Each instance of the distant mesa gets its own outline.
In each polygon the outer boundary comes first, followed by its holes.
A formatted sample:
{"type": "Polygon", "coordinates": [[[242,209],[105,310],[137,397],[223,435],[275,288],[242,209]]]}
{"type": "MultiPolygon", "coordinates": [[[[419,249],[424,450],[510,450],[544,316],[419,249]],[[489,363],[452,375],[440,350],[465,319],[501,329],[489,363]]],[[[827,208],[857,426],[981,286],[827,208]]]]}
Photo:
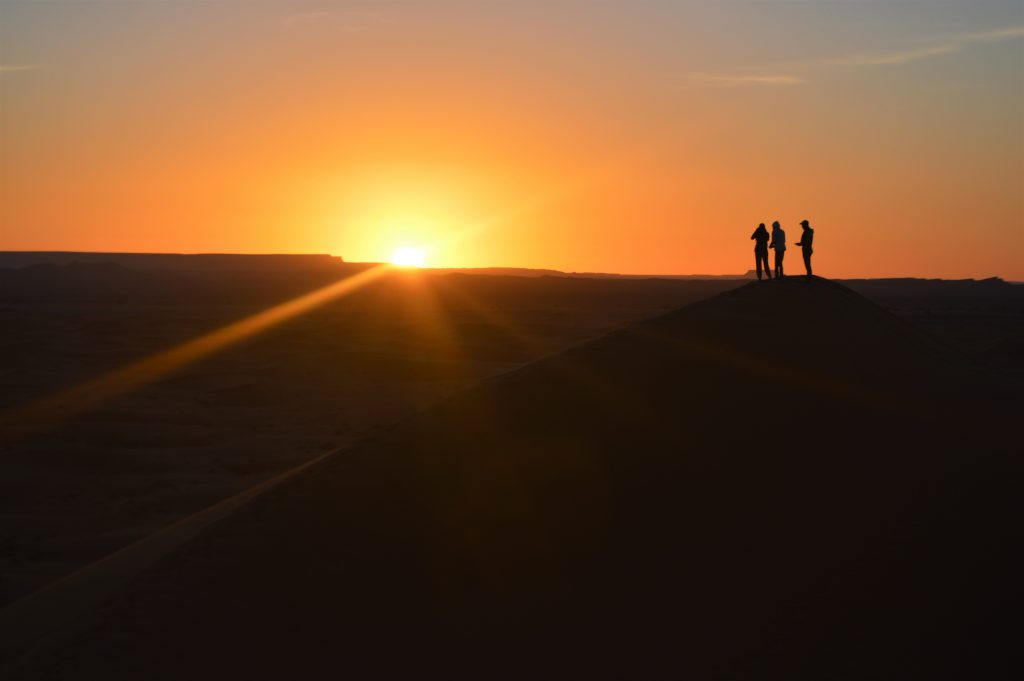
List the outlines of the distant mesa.
{"type": "Polygon", "coordinates": [[[243,271],[292,271],[327,268],[344,263],[342,257],[325,254],[184,254],[162,253],[123,253],[44,251],[0,252],[0,270],[45,265],[64,266],[78,264],[83,265],[112,264],[131,269],[187,271],[236,270],[243,271]]]}
{"type": "MultiPolygon", "coordinates": [[[[65,251],[0,251],[0,269],[16,269],[41,265],[58,266],[104,264],[114,264],[135,270],[188,271],[296,271],[331,268],[341,265],[369,267],[380,263],[346,262],[342,257],[325,254],[202,254],[81,252],[65,251]]],[[[721,275],[695,274],[624,274],[597,272],[567,272],[551,269],[539,269],[515,267],[441,268],[425,267],[424,272],[444,274],[464,274],[497,276],[637,279],[711,279],[738,280],[749,278],[749,274],[721,275]]]]}
{"type": "MultiPolygon", "coordinates": [[[[331,268],[341,265],[356,266],[370,266],[381,263],[364,263],[346,262],[342,257],[325,254],[197,254],[46,251],[0,251],[0,269],[16,269],[44,265],[55,266],[112,264],[135,270],[190,271],[296,271],[331,268]]],[[[749,278],[749,274],[723,275],[691,274],[624,274],[597,272],[566,272],[557,270],[515,267],[435,268],[425,267],[423,271],[442,274],[464,274],[497,276],[638,279],[711,279],[738,280],[749,278]]]]}
{"type": "Polygon", "coordinates": [[[534,277],[554,277],[600,279],[667,279],[690,280],[741,280],[749,277],[739,274],[714,275],[706,274],[628,274],[597,272],[567,272],[558,270],[509,267],[486,267],[482,268],[427,268],[428,271],[440,273],[503,276],[534,277]]]}

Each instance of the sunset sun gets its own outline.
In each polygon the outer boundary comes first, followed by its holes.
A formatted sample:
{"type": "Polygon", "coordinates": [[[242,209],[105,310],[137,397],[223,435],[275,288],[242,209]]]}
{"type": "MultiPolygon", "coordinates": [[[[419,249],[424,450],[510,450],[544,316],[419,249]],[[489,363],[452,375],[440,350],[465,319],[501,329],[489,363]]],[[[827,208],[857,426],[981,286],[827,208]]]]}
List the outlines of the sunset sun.
{"type": "Polygon", "coordinates": [[[422,248],[410,247],[403,247],[396,250],[391,257],[391,263],[398,266],[407,267],[423,267],[426,262],[426,253],[422,248]]]}

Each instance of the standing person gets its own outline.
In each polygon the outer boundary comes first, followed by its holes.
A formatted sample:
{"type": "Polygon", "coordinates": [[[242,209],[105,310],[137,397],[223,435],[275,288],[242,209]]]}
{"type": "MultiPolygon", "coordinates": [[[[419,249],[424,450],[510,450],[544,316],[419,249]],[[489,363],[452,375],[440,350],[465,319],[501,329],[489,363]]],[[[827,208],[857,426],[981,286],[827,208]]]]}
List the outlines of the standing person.
{"type": "Polygon", "coordinates": [[[811,257],[813,253],[812,243],[813,245],[814,230],[810,226],[808,220],[804,220],[800,223],[803,229],[801,240],[794,245],[802,247],[803,257],[805,265],[807,277],[809,278],[813,276],[811,262],[811,257]]]}
{"type": "Polygon", "coordinates": [[[771,270],[768,264],[768,248],[769,234],[765,227],[765,223],[760,223],[756,230],[752,234],[751,239],[755,241],[755,250],[754,248],[757,275],[759,282],[762,278],[762,264],[768,279],[771,279],[771,270]]]}
{"type": "Polygon", "coordinates": [[[771,242],[768,247],[775,249],[775,274],[776,280],[784,276],[783,262],[786,249],[786,236],[778,221],[772,223],[771,242]]]}

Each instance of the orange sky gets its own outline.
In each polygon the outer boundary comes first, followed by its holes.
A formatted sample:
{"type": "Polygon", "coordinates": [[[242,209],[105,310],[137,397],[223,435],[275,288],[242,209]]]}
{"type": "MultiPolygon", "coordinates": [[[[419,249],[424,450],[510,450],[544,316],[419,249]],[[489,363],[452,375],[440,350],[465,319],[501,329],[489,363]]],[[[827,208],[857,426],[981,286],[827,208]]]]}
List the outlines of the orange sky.
{"type": "Polygon", "coordinates": [[[330,252],[352,260],[384,260],[399,246],[424,246],[435,266],[513,266],[644,273],[738,273],[753,267],[750,233],[759,221],[780,220],[795,242],[802,217],[816,226],[816,271],[826,276],[1024,277],[1024,5],[1018,2],[909,3],[705,2],[240,2],[4,2],[0,7],[0,249],[210,252],[330,252]]]}

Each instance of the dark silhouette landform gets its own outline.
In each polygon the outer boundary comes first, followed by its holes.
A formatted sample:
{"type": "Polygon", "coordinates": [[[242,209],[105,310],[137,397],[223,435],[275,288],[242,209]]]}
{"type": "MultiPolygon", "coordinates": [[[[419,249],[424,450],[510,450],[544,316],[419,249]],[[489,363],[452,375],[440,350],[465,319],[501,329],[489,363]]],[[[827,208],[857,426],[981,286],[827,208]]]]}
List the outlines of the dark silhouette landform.
{"type": "MultiPolygon", "coordinates": [[[[125,253],[42,251],[32,252],[0,251],[0,269],[55,266],[114,265],[139,270],[183,271],[290,272],[301,270],[332,269],[338,272],[353,272],[379,263],[347,263],[341,257],[322,254],[184,254],[160,253],[125,253]]],[[[722,275],[696,274],[624,274],[593,272],[565,272],[551,269],[510,267],[482,267],[478,268],[427,268],[431,273],[455,273],[481,275],[531,277],[555,276],[560,277],[644,279],[649,278],[672,279],[737,279],[750,278],[750,274],[722,275]]]]}
{"type": "Polygon", "coordinates": [[[17,268],[45,266],[88,265],[105,264],[145,270],[196,271],[225,270],[262,271],[290,271],[342,265],[343,261],[340,257],[323,254],[187,254],[165,253],[117,253],[61,251],[0,251],[0,268],[17,268]]]}
{"type": "MultiPolygon", "coordinates": [[[[416,675],[468,678],[970,679],[1006,660],[1019,571],[1010,554],[1020,515],[1017,421],[1023,403],[1019,372],[986,364],[982,351],[908,322],[839,283],[795,277],[741,286],[546,356],[471,386],[331,456],[250,501],[144,569],[109,600],[12,652],[7,672],[31,678],[404,678],[416,675]]],[[[1016,291],[994,285],[986,310],[1020,311],[1016,291]]]]}
{"type": "Polygon", "coordinates": [[[743,282],[643,280],[639,281],[451,275],[404,270],[178,371],[27,438],[8,438],[5,416],[22,405],[78,385],[368,268],[349,265],[282,271],[227,269],[152,270],[105,263],[0,268],[0,526],[0,607],[183,518],[334,448],[346,447],[476,382],[605,333],[614,328],[723,291],[743,282]]]}

